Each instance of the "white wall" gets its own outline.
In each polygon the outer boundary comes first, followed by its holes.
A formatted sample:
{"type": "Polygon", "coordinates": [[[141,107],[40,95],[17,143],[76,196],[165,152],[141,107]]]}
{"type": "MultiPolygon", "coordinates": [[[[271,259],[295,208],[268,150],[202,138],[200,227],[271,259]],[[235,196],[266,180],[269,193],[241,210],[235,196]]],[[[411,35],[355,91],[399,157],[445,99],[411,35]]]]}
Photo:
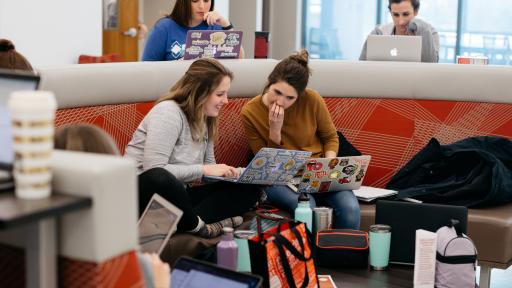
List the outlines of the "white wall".
{"type": "Polygon", "coordinates": [[[6,38],[13,41],[17,50],[27,57],[34,67],[50,66],[77,63],[79,54],[102,55],[102,0],[0,0],[0,38],[6,38]]]}
{"type": "Polygon", "coordinates": [[[302,0],[275,0],[270,2],[270,13],[269,17],[270,33],[270,41],[269,58],[278,59],[282,59],[286,57],[290,54],[301,48],[302,22],[302,0]]]}
{"type": "Polygon", "coordinates": [[[245,53],[245,58],[254,58],[254,53],[255,31],[261,31],[262,27],[262,13],[263,5],[262,0],[249,0],[239,1],[234,0],[230,2],[230,12],[231,10],[230,18],[236,30],[244,31],[242,43],[245,53]]]}

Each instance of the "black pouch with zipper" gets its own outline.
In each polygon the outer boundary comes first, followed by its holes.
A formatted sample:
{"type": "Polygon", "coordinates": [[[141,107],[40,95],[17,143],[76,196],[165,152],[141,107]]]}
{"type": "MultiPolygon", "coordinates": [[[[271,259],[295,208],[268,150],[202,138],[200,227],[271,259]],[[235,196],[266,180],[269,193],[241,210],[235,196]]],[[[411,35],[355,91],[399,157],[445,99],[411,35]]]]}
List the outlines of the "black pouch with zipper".
{"type": "Polygon", "coordinates": [[[316,246],[317,262],[319,266],[326,267],[364,268],[367,268],[368,264],[369,245],[368,238],[368,233],[364,231],[348,229],[330,229],[326,230],[322,230],[317,233],[315,244],[316,246]]]}

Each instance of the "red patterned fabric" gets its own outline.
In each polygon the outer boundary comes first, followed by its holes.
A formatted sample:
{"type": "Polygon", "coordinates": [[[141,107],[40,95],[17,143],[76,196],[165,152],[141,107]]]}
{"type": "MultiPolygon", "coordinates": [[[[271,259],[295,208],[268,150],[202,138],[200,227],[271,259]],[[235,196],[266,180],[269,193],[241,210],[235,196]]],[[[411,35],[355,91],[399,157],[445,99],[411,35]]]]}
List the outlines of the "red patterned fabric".
{"type": "MultiPolygon", "coordinates": [[[[372,155],[372,160],[363,184],[378,187],[384,187],[394,174],[433,137],[437,138],[443,145],[472,136],[487,135],[501,136],[512,139],[512,104],[502,104],[424,100],[345,98],[324,97],[336,127],[343,133],[352,144],[365,154],[372,155]]],[[[58,110],[56,125],[84,122],[96,124],[104,129],[115,138],[122,152],[145,114],[151,109],[153,103],[140,103],[136,104],[110,105],[103,106],[58,110]]],[[[243,106],[250,98],[233,98],[223,109],[220,116],[219,135],[215,148],[216,161],[237,167],[246,165],[251,155],[239,114],[243,106]]]]}
{"type": "Polygon", "coordinates": [[[95,263],[75,260],[64,258],[59,258],[59,287],[103,287],[107,288],[144,287],[144,282],[140,266],[135,252],[130,252],[101,263],[95,263]]]}
{"type": "MultiPolygon", "coordinates": [[[[144,287],[143,277],[136,254],[136,252],[132,251],[113,258],[102,263],[95,263],[75,260],[59,257],[58,262],[58,287],[85,287],[98,288],[103,287],[107,288],[144,287]]],[[[0,287],[25,287],[25,254],[23,249],[13,247],[5,245],[0,245],[0,287]]]]}

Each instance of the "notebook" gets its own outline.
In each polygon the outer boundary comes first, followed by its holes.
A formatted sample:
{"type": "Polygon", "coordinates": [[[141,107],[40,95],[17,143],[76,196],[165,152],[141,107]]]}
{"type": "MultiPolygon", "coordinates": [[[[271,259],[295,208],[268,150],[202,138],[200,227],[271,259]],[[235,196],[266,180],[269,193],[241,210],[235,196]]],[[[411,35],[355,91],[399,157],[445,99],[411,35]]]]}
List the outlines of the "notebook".
{"type": "Polygon", "coordinates": [[[270,148],[261,148],[246,168],[242,168],[242,172],[238,178],[234,178],[210,176],[205,176],[206,179],[211,179],[227,181],[239,183],[267,185],[287,185],[308,160],[312,153],[305,151],[270,148]]]}
{"type": "Polygon", "coordinates": [[[177,260],[173,267],[171,277],[171,288],[201,288],[205,287],[212,288],[259,288],[262,284],[262,279],[259,275],[238,272],[217,266],[213,264],[194,259],[187,257],[182,257],[177,260]]]}
{"type": "Polygon", "coordinates": [[[457,206],[436,204],[414,203],[395,201],[380,200],[376,202],[376,209],[375,224],[385,224],[391,226],[391,243],[389,259],[390,263],[401,264],[414,265],[415,245],[415,237],[417,228],[432,232],[436,232],[440,227],[448,225],[451,219],[455,219],[460,221],[461,231],[466,235],[467,225],[467,208],[462,206],[457,206]]]}
{"type": "Polygon", "coordinates": [[[243,34],[243,31],[227,30],[188,30],[185,46],[185,51],[183,59],[187,60],[199,58],[213,58],[220,59],[239,58],[243,34]]]}
{"type": "Polygon", "coordinates": [[[169,239],[176,230],[177,225],[182,215],[182,211],[159,195],[154,193],[138,223],[140,251],[144,252],[160,254],[163,250],[169,239]]]}
{"type": "Polygon", "coordinates": [[[367,41],[367,61],[392,61],[415,62],[421,62],[422,42],[422,36],[411,36],[389,35],[369,35],[367,41]]]}
{"type": "Polygon", "coordinates": [[[0,70],[0,148],[0,190],[12,189],[13,185],[11,174],[14,157],[12,145],[12,139],[11,120],[7,106],[7,103],[11,93],[12,92],[20,90],[36,90],[41,77],[32,73],[1,69],[0,70]]]}
{"type": "Polygon", "coordinates": [[[359,189],[362,183],[372,156],[364,155],[361,156],[350,156],[330,158],[312,158],[308,160],[303,170],[298,173],[292,181],[297,188],[296,192],[317,193],[335,191],[359,189]]]}
{"type": "Polygon", "coordinates": [[[361,186],[359,189],[353,190],[355,196],[360,200],[364,202],[371,202],[376,200],[380,198],[384,198],[392,196],[398,194],[398,192],[394,190],[385,189],[366,186],[361,186]]]}

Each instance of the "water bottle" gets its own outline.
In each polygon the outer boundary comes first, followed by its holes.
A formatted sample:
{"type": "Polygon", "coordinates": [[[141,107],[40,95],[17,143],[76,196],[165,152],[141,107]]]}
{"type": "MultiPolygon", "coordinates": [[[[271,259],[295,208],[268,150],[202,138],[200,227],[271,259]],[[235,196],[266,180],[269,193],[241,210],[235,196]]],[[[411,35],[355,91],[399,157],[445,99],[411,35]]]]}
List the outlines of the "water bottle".
{"type": "Polygon", "coordinates": [[[234,232],[235,240],[238,246],[237,270],[239,272],[251,272],[251,266],[249,246],[248,239],[249,239],[256,235],[256,232],[251,230],[238,230],[234,232]]]}
{"type": "Polygon", "coordinates": [[[233,228],[227,227],[223,227],[223,234],[220,241],[217,245],[217,265],[231,270],[236,271],[237,267],[238,246],[234,239],[234,232],[233,228]]]}
{"type": "Polygon", "coordinates": [[[312,210],[310,207],[309,196],[305,193],[301,193],[298,199],[298,205],[296,209],[295,210],[295,220],[305,223],[307,228],[311,231],[312,231],[312,210]]]}

